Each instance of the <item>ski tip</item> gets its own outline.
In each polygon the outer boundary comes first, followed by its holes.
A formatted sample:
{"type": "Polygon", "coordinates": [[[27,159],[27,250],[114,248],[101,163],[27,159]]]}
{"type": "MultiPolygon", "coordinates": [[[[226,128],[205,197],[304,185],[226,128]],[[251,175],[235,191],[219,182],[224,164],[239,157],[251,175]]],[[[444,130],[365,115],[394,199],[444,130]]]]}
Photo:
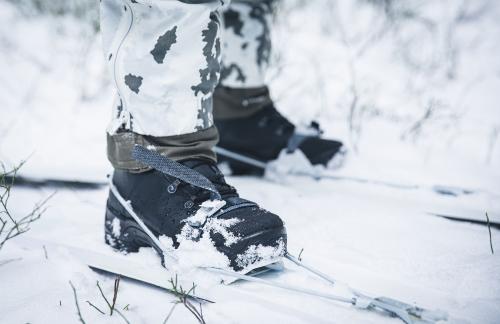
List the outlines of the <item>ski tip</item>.
{"type": "MultiPolygon", "coordinates": [[[[146,281],[123,274],[119,274],[97,267],[89,265],[89,268],[98,273],[106,275],[118,275],[122,278],[130,281],[157,288],[167,292],[171,294],[178,295],[179,293],[168,287],[150,282],[146,281]]],[[[184,294],[187,298],[200,303],[206,303],[215,304],[215,301],[195,295],[196,294],[184,294]]]]}

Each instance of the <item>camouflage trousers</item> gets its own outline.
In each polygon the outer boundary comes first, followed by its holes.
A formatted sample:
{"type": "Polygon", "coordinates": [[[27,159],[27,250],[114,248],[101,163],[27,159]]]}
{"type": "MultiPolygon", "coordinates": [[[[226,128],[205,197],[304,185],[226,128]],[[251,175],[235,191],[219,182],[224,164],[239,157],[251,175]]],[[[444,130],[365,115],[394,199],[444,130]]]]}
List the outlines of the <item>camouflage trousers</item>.
{"type": "Polygon", "coordinates": [[[130,169],[141,169],[129,156],[131,147],[136,144],[153,145],[174,159],[203,156],[215,159],[211,149],[219,139],[213,121],[213,100],[215,88],[219,86],[234,88],[256,88],[264,86],[264,75],[269,62],[271,46],[269,26],[272,14],[272,1],[234,1],[229,5],[227,1],[193,0],[101,0],[101,28],[105,54],[116,93],[116,99],[108,132],[108,156],[115,167],[130,169]]]}

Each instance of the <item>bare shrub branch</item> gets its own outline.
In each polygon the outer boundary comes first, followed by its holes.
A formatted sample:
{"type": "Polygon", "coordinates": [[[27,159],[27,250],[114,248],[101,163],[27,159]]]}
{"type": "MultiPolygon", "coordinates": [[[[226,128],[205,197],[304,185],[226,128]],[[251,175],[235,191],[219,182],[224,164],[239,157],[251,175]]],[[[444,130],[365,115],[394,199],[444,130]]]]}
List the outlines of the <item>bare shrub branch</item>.
{"type": "MultiPolygon", "coordinates": [[[[127,324],[131,324],[130,323],[126,317],[117,309],[115,307],[118,294],[119,285],[121,278],[122,277],[118,276],[117,277],[114,282],[114,287],[112,301],[110,302],[106,297],[99,283],[99,281],[97,281],[97,286],[100,293],[102,297],[106,303],[108,307],[110,312],[110,316],[112,316],[115,311],[127,324]]],[[[103,313],[101,310],[94,306],[97,310],[103,313]]],[[[92,306],[93,306],[90,302],[88,303],[92,306]]]]}
{"type": "Polygon", "coordinates": [[[172,287],[172,291],[178,299],[173,306],[165,319],[163,323],[165,324],[168,320],[172,314],[177,304],[183,304],[186,309],[191,312],[196,319],[200,324],[206,324],[203,315],[202,305],[203,304],[199,303],[199,309],[189,300],[191,292],[193,294],[196,287],[194,283],[192,287],[188,291],[184,290],[180,284],[178,283],[178,279],[176,274],[175,281],[172,277],[170,281],[172,287]]]}
{"type": "Polygon", "coordinates": [[[8,207],[8,203],[11,196],[11,191],[14,185],[17,173],[24,164],[26,162],[22,161],[19,165],[8,171],[6,169],[3,163],[0,162],[1,169],[0,174],[0,251],[6,242],[30,230],[31,224],[40,218],[47,208],[46,206],[47,202],[51,199],[55,192],[36,204],[32,210],[26,215],[20,218],[17,218],[13,216],[8,207]]]}

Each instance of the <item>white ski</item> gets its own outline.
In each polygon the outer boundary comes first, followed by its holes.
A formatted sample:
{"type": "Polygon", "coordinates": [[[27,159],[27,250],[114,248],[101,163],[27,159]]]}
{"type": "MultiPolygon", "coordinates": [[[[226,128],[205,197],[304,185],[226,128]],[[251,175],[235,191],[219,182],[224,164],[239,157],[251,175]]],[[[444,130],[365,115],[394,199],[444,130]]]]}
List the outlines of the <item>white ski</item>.
{"type": "MultiPolygon", "coordinates": [[[[377,310],[399,318],[405,323],[411,324],[435,323],[449,319],[447,313],[439,310],[428,310],[393,299],[385,297],[370,297],[338,281],[287,253],[284,259],[304,270],[303,275],[313,274],[325,282],[326,288],[342,286],[343,295],[325,292],[325,289],[318,290],[268,279],[260,278],[261,274],[271,271],[286,271],[287,268],[280,265],[269,265],[263,269],[255,270],[249,274],[244,274],[217,268],[202,268],[211,273],[218,274],[225,278],[232,278],[236,280],[229,280],[230,284],[236,281],[245,281],[272,287],[303,295],[309,298],[318,298],[351,305],[356,309],[377,310]]],[[[125,279],[131,280],[162,289],[171,294],[178,295],[174,290],[170,281],[176,275],[161,267],[152,267],[137,261],[129,256],[118,253],[108,254],[67,245],[31,238],[23,237],[24,246],[35,248],[43,246],[54,249],[61,248],[67,250],[83,263],[93,270],[119,276],[125,279]]],[[[200,303],[217,303],[216,299],[210,297],[213,293],[205,288],[197,286],[195,291],[187,296],[200,303]]],[[[239,289],[244,289],[244,286],[239,286],[239,289]]]]}
{"type": "MultiPolygon", "coordinates": [[[[349,176],[337,175],[326,172],[316,172],[309,170],[297,171],[299,170],[293,170],[288,174],[299,176],[304,176],[319,180],[326,179],[350,182],[364,184],[368,184],[391,188],[407,190],[421,190],[433,192],[440,195],[449,196],[457,196],[468,195],[476,193],[483,193],[499,197],[499,194],[493,193],[480,189],[473,189],[444,185],[426,185],[406,183],[400,183],[388,181],[356,177],[357,176],[349,176]]],[[[223,156],[229,159],[255,167],[272,173],[275,172],[279,173],[280,171],[273,167],[272,163],[265,162],[225,149],[217,146],[213,149],[218,155],[223,156]]]]}
{"type": "MultiPolygon", "coordinates": [[[[257,276],[263,272],[275,270],[281,271],[283,268],[280,264],[272,263],[252,270],[249,274],[244,274],[224,269],[209,267],[200,268],[209,272],[221,275],[221,278],[234,278],[229,283],[239,280],[253,282],[310,296],[311,297],[327,299],[332,301],[351,304],[357,308],[372,310],[381,310],[399,318],[408,324],[423,323],[434,323],[448,319],[447,313],[440,311],[432,311],[385,297],[379,297],[373,298],[359,292],[344,284],[349,295],[343,296],[307,288],[295,285],[258,278],[257,276]]],[[[111,190],[118,200],[129,213],[138,223],[158,246],[165,258],[175,262],[175,257],[170,256],[171,252],[168,248],[163,246],[161,242],[153,235],[135,212],[129,202],[124,199],[110,179],[110,186],[111,190]]],[[[331,277],[309,265],[304,264],[301,260],[287,253],[284,258],[308,273],[310,273],[320,278],[329,285],[337,285],[338,283],[331,277]]]]}

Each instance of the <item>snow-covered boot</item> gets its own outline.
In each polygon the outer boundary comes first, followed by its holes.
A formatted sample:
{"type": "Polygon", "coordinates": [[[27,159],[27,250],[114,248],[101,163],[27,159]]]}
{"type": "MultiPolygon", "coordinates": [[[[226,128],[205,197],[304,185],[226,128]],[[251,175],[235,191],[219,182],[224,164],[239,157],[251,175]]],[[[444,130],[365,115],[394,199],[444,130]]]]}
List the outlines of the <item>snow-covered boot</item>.
{"type": "MultiPolygon", "coordinates": [[[[267,162],[277,159],[281,152],[293,153],[297,150],[301,151],[312,165],[322,165],[326,167],[338,167],[341,163],[346,152],[344,145],[339,141],[321,138],[322,133],[318,123],[314,122],[306,129],[299,132],[295,126],[276,110],[266,87],[248,90],[223,87],[217,87],[214,98],[215,124],[218,128],[220,139],[218,147],[262,162],[267,162]]],[[[219,154],[219,162],[228,162],[233,174],[263,174],[263,169],[227,157],[219,154]]]]}
{"type": "MultiPolygon", "coordinates": [[[[224,177],[213,161],[206,159],[191,159],[180,162],[182,165],[201,174],[212,183],[220,195],[218,199],[212,201],[211,192],[154,169],[143,173],[133,173],[121,170],[116,170],[111,181],[123,200],[129,201],[135,213],[156,237],[166,237],[176,249],[185,242],[208,242],[213,245],[212,248],[227,257],[228,266],[237,271],[253,270],[259,264],[265,265],[279,260],[286,252],[286,233],[283,222],[278,216],[259,207],[256,203],[240,198],[235,188],[226,183],[224,177]],[[206,217],[200,217],[199,211],[214,202],[222,204],[215,213],[206,217]]],[[[143,247],[153,247],[161,254],[160,248],[134,219],[115,195],[111,191],[107,203],[105,219],[105,242],[115,248],[127,252],[134,252],[143,247]]]]}

